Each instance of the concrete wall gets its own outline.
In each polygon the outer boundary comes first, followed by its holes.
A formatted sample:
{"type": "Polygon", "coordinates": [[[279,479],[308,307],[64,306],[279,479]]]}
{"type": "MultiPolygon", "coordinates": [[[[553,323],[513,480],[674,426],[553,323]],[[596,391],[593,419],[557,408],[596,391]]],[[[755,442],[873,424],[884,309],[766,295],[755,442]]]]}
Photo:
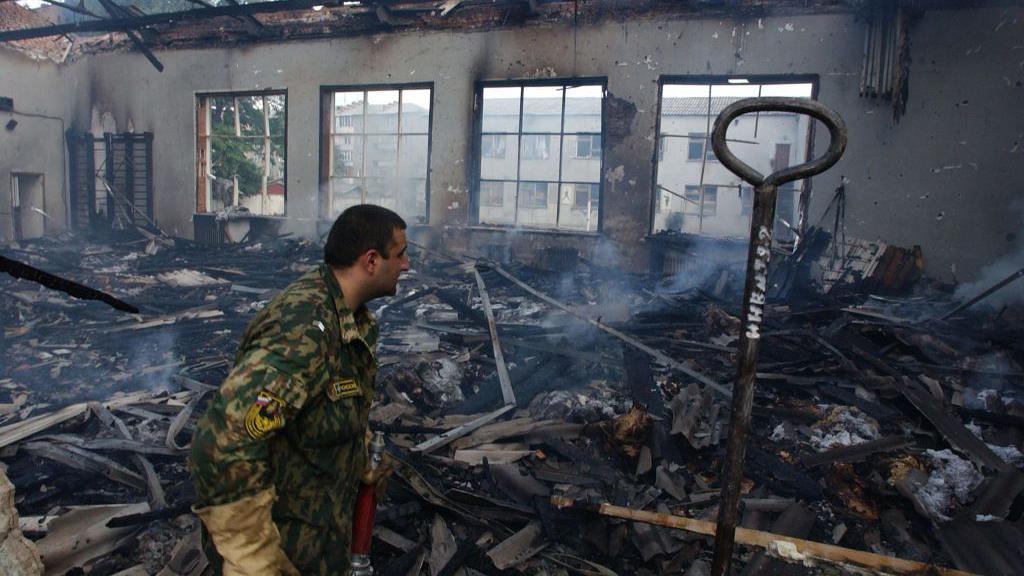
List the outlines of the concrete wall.
{"type": "Polygon", "coordinates": [[[0,241],[14,240],[14,223],[12,219],[12,173],[39,174],[44,188],[43,202],[28,202],[20,208],[26,219],[26,232],[44,225],[47,234],[66,229],[66,202],[64,136],[60,120],[23,115],[28,114],[67,118],[75,100],[68,93],[70,73],[48,60],[34,60],[19,52],[0,48],[0,96],[13,98],[16,114],[0,111],[0,241]],[[47,218],[31,210],[31,204],[48,214],[47,218]],[[5,127],[12,118],[18,123],[12,131],[5,127]]]}
{"type": "MultiPolygon", "coordinates": [[[[982,265],[1019,248],[1020,215],[1009,207],[1022,190],[1014,171],[1023,153],[1024,121],[1020,40],[1024,26],[1024,8],[997,8],[928,12],[914,29],[908,113],[894,126],[888,106],[857,97],[864,27],[851,15],[814,15],[757,19],[637,20],[581,26],[575,35],[569,26],[536,27],[480,33],[416,32],[249,47],[157,52],[167,70],[158,74],[141,55],[121,53],[93,56],[75,67],[88,67],[90,103],[114,114],[122,125],[130,114],[138,131],[154,131],[156,214],[161,225],[175,233],[189,235],[195,200],[195,92],[223,90],[287,89],[288,99],[288,216],[299,228],[309,228],[317,216],[319,104],[321,85],[435,82],[430,217],[433,231],[452,243],[513,244],[531,247],[578,246],[590,257],[615,254],[634,270],[644,267],[646,248],[639,242],[650,228],[658,76],[664,75],[713,74],[819,74],[819,99],[846,117],[851,141],[842,163],[814,181],[810,220],[819,218],[842,174],[848,178],[848,234],[903,245],[921,244],[930,273],[944,279],[972,277],[982,265]],[[607,76],[609,96],[604,143],[603,233],[599,235],[460,230],[467,220],[474,80],[547,77],[607,76]]],[[[827,135],[819,134],[816,150],[825,150],[827,135]]]]}

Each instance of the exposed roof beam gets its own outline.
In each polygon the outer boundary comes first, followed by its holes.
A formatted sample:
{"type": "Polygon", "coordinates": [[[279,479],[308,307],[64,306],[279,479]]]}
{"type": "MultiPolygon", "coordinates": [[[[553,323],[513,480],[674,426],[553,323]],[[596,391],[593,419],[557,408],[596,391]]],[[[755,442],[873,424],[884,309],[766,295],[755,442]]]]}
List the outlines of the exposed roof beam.
{"type": "MultiPolygon", "coordinates": [[[[158,60],[136,31],[126,28],[124,31],[136,48],[140,50],[147,59],[159,72],[163,72],[164,68],[163,64],[158,60]]],[[[100,3],[109,14],[114,18],[121,17],[126,17],[131,13],[126,9],[116,4],[111,0],[99,0],[100,3]]]]}
{"type": "Polygon", "coordinates": [[[140,16],[71,23],[43,27],[4,31],[0,32],[0,42],[21,40],[82,32],[102,32],[119,31],[164,23],[190,21],[222,16],[241,16],[249,14],[268,13],[308,9],[316,5],[336,6],[341,4],[341,0],[277,0],[234,6],[232,5],[140,16]]]}

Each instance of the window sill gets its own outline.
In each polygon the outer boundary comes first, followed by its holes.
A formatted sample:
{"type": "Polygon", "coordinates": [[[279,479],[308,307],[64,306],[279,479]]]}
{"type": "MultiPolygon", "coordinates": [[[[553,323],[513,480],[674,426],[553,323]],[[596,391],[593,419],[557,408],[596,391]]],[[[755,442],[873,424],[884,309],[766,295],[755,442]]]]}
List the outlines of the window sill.
{"type": "Polygon", "coordinates": [[[481,224],[465,226],[466,230],[474,231],[497,232],[509,232],[551,235],[593,237],[595,238],[603,236],[602,231],[591,231],[560,229],[537,228],[521,226],[517,227],[481,224]]]}

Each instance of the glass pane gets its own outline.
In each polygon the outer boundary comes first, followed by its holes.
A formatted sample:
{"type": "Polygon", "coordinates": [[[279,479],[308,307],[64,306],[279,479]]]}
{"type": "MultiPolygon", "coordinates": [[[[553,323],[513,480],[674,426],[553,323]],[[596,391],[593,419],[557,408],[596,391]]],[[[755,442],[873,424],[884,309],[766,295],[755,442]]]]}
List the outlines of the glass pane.
{"type": "Polygon", "coordinates": [[[240,132],[244,136],[263,136],[265,133],[263,102],[263,96],[241,96],[236,98],[238,108],[240,132]]]}
{"type": "Polygon", "coordinates": [[[426,223],[427,219],[426,192],[426,179],[399,179],[397,183],[397,212],[409,223],[426,223]]]}
{"type": "Polygon", "coordinates": [[[398,144],[398,136],[366,135],[365,162],[366,176],[371,177],[392,177],[396,175],[398,144]]]}
{"type": "Polygon", "coordinates": [[[518,205],[517,224],[528,226],[551,228],[555,227],[557,219],[557,210],[558,192],[556,183],[546,182],[520,182],[518,194],[518,205]]]}
{"type": "Polygon", "coordinates": [[[392,91],[372,91],[367,93],[367,133],[398,133],[398,107],[399,93],[396,89],[392,91]]]}
{"type": "Polygon", "coordinates": [[[480,181],[479,206],[480,222],[486,224],[514,224],[516,213],[515,205],[516,191],[516,183],[504,181],[480,181]]]}
{"type": "Polygon", "coordinates": [[[567,88],[565,92],[566,97],[565,108],[565,132],[601,132],[602,104],[603,88],[597,84],[567,88]]]}
{"type": "Polygon", "coordinates": [[[363,132],[364,96],[364,92],[360,91],[356,92],[335,92],[334,125],[332,128],[334,133],[342,133],[363,132]]]}
{"type": "Polygon", "coordinates": [[[522,132],[540,132],[559,133],[561,129],[562,101],[563,88],[559,86],[533,86],[524,88],[523,109],[523,117],[522,132]]]}
{"type": "Polygon", "coordinates": [[[520,139],[521,143],[520,149],[521,159],[519,180],[558,180],[558,162],[561,137],[557,135],[541,134],[523,134],[520,139]]]}
{"type": "Polygon", "coordinates": [[[426,178],[428,165],[428,135],[406,135],[399,138],[399,177],[408,178],[426,178]]]}
{"type": "Polygon", "coordinates": [[[272,95],[266,97],[267,104],[268,108],[270,135],[276,137],[284,137],[286,129],[286,100],[284,95],[272,95]]]}
{"type": "Polygon", "coordinates": [[[396,210],[396,181],[392,178],[366,178],[365,183],[366,190],[365,199],[366,203],[378,205],[386,207],[392,210],[396,210]]]}
{"type": "Polygon", "coordinates": [[[338,135],[333,137],[333,151],[331,176],[336,177],[359,177],[363,175],[363,136],[338,135]]]}
{"type": "Polygon", "coordinates": [[[507,133],[519,131],[519,119],[521,87],[494,87],[483,89],[482,132],[496,132],[507,133]]]}
{"type": "Polygon", "coordinates": [[[599,209],[599,184],[563,184],[561,188],[561,205],[559,213],[559,228],[566,229],[590,231],[597,230],[599,209]]]}
{"type": "Polygon", "coordinates": [[[601,137],[596,135],[565,135],[564,140],[562,158],[562,181],[589,182],[596,182],[600,181],[601,157],[601,137]]]}
{"type": "Polygon", "coordinates": [[[518,167],[518,136],[514,134],[499,134],[493,135],[483,134],[481,138],[481,178],[495,180],[516,180],[518,167]]]}
{"type": "Polygon", "coordinates": [[[234,123],[234,99],[231,97],[209,97],[207,101],[210,117],[210,134],[215,135],[230,136],[235,134],[234,123]]]}
{"type": "Polygon", "coordinates": [[[334,178],[330,180],[331,188],[331,206],[332,212],[335,217],[347,208],[359,204],[363,203],[363,182],[361,179],[349,178],[334,178]]]}
{"type": "Polygon", "coordinates": [[[427,133],[429,129],[431,98],[431,89],[407,90],[402,91],[401,128],[402,133],[427,133]]]}

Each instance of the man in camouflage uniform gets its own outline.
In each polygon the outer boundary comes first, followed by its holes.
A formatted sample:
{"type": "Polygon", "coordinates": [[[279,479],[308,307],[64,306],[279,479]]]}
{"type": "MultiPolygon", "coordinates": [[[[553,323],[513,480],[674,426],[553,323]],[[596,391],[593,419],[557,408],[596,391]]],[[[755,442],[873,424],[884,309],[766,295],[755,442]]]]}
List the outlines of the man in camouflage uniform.
{"type": "Polygon", "coordinates": [[[378,336],[377,324],[364,305],[371,299],[395,294],[400,273],[408,269],[404,221],[396,214],[379,206],[361,205],[347,209],[333,224],[324,249],[325,263],[297,279],[251,321],[237,353],[235,365],[199,421],[192,443],[190,466],[198,497],[196,509],[214,546],[206,545],[214,570],[227,576],[333,575],[349,573],[352,514],[360,481],[376,483],[380,472],[368,471],[366,444],[369,411],[377,367],[374,352],[378,336]]]}

